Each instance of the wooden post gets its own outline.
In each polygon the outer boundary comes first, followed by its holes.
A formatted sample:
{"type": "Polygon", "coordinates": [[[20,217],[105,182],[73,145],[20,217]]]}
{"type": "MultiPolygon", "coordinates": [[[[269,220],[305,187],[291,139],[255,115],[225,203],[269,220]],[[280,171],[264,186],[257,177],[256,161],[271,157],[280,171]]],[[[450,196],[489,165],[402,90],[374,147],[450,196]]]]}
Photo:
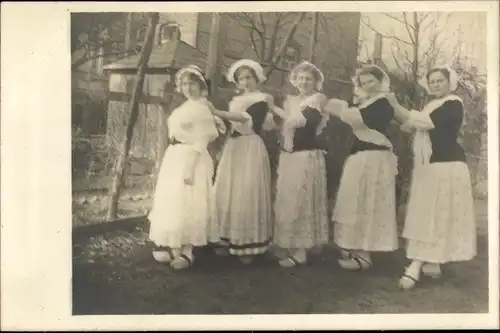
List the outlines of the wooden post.
{"type": "Polygon", "coordinates": [[[317,35],[318,25],[319,13],[317,12],[313,12],[312,15],[312,30],[310,42],[309,47],[309,62],[314,63],[315,57],[314,57],[316,42],[317,44],[317,35]]]}
{"type": "Polygon", "coordinates": [[[223,65],[223,61],[225,40],[226,33],[225,29],[226,25],[226,18],[223,14],[214,12],[212,15],[211,29],[209,41],[209,47],[205,72],[207,77],[211,79],[211,92],[213,95],[217,95],[217,90],[220,84],[220,73],[223,65]]]}
{"type": "Polygon", "coordinates": [[[145,44],[141,53],[138,65],[138,70],[136,75],[133,93],[129,105],[129,109],[127,115],[125,136],[120,144],[118,152],[119,156],[113,169],[113,177],[111,187],[109,194],[109,201],[107,219],[112,220],[117,218],[118,202],[121,188],[123,181],[124,172],[130,149],[134,128],[137,120],[141,96],[143,92],[143,86],[148,63],[153,46],[154,37],[159,18],[159,13],[152,13],[147,31],[145,44]]]}
{"type": "Polygon", "coordinates": [[[383,44],[383,39],[381,34],[380,33],[376,33],[374,41],[374,47],[372,57],[373,63],[376,65],[381,65],[382,59],[381,59],[383,44]]]}
{"type": "Polygon", "coordinates": [[[132,17],[133,13],[128,13],[127,16],[126,20],[125,33],[125,43],[124,41],[126,51],[130,50],[131,46],[131,25],[132,17]]]}

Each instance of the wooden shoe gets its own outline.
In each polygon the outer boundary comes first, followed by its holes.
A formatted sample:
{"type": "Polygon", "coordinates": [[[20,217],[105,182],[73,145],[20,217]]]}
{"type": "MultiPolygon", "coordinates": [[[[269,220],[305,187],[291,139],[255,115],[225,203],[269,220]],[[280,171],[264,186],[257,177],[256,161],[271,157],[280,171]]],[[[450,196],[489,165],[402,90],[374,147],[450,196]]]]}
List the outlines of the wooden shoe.
{"type": "Polygon", "coordinates": [[[163,249],[154,250],[152,253],[154,258],[157,262],[164,263],[170,263],[173,259],[174,257],[171,249],[169,248],[161,248],[163,249]]]}
{"type": "Polygon", "coordinates": [[[409,290],[414,288],[419,281],[419,280],[412,276],[406,273],[400,278],[399,283],[399,287],[405,290],[409,290]]]}
{"type": "Polygon", "coordinates": [[[370,261],[365,259],[360,256],[353,254],[351,254],[351,256],[347,258],[342,258],[338,260],[339,266],[344,269],[352,271],[368,270],[373,265],[370,261]]]}
{"type": "Polygon", "coordinates": [[[430,264],[427,263],[422,265],[422,273],[426,276],[430,277],[434,279],[438,279],[442,276],[442,272],[440,267],[439,265],[431,264],[430,264]]]}
{"type": "Polygon", "coordinates": [[[193,259],[192,259],[187,256],[183,254],[182,253],[179,257],[174,259],[170,264],[173,269],[178,270],[186,269],[192,266],[193,262],[193,259]]]}
{"type": "Polygon", "coordinates": [[[290,268],[306,264],[306,261],[300,261],[296,259],[296,258],[292,256],[289,256],[284,259],[283,259],[278,262],[281,267],[286,268],[290,268]]]}

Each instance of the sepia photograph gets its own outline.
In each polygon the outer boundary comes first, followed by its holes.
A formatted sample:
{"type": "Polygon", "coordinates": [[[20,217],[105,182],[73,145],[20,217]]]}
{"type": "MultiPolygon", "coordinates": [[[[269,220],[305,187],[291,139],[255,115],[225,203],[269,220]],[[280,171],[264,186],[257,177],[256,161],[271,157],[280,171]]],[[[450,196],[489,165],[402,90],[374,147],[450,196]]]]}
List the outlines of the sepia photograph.
{"type": "Polygon", "coordinates": [[[284,1],[186,2],[2,2],[1,7],[1,291],[1,331],[337,330],[499,329],[499,318],[499,109],[499,3],[492,1],[284,1]]]}
{"type": "Polygon", "coordinates": [[[487,41],[486,12],[282,12],[71,12],[72,254],[72,315],[219,314],[357,314],[488,313],[488,302],[487,41]]]}

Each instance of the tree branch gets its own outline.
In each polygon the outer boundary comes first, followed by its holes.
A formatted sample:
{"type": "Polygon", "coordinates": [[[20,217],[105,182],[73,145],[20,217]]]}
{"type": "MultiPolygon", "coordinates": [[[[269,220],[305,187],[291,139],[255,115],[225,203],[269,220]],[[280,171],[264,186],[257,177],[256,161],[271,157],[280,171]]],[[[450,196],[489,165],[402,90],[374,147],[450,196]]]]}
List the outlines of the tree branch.
{"type": "Polygon", "coordinates": [[[413,44],[400,38],[395,36],[382,33],[369,24],[361,20],[361,23],[365,25],[373,31],[379,34],[384,38],[391,39],[398,41],[407,45],[408,45],[412,46],[413,44]]]}
{"type": "Polygon", "coordinates": [[[292,26],[288,33],[281,43],[279,48],[273,59],[273,60],[266,72],[266,76],[268,76],[277,66],[282,57],[283,53],[285,52],[286,48],[290,41],[293,37],[299,24],[302,22],[306,15],[307,14],[303,12],[298,16],[295,19],[292,24],[292,26]]]}
{"type": "Polygon", "coordinates": [[[408,24],[405,21],[397,17],[391,15],[387,13],[381,13],[385,16],[399,22],[403,24],[408,24]]]}
{"type": "Polygon", "coordinates": [[[403,15],[406,29],[410,38],[412,46],[413,44],[414,46],[416,42],[414,38],[415,31],[415,27],[408,22],[407,16],[405,12],[404,11],[403,15]]]}

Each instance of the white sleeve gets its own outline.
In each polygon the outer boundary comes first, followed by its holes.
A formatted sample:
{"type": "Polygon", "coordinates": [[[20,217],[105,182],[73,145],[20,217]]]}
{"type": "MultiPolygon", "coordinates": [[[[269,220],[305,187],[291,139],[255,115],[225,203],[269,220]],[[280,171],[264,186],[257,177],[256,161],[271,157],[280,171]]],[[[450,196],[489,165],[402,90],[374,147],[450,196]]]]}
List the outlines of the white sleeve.
{"type": "Polygon", "coordinates": [[[341,121],[347,124],[352,127],[353,131],[364,127],[365,125],[359,109],[355,107],[351,107],[344,110],[342,112],[340,116],[341,121]]]}
{"type": "Polygon", "coordinates": [[[431,119],[429,114],[427,113],[423,113],[415,110],[411,110],[409,119],[404,123],[402,127],[409,128],[413,128],[418,130],[422,130],[426,131],[434,128],[434,124],[431,119]]]}
{"type": "Polygon", "coordinates": [[[225,134],[227,130],[226,126],[224,122],[220,117],[214,116],[214,118],[215,124],[219,133],[224,134],[225,134]]]}
{"type": "Polygon", "coordinates": [[[270,112],[269,111],[266,115],[262,128],[265,131],[270,131],[276,128],[276,124],[274,120],[273,114],[270,112]]]}

